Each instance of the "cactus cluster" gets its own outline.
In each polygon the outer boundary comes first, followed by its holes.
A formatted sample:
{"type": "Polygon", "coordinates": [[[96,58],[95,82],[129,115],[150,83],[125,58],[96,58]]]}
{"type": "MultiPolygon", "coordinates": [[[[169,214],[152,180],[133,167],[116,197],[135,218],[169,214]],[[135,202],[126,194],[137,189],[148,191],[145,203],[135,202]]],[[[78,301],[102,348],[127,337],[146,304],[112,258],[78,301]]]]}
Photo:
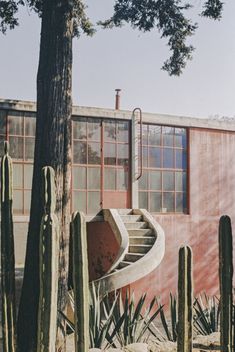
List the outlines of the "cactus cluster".
{"type": "Polygon", "coordinates": [[[55,189],[54,170],[50,167],[44,167],[42,171],[42,180],[43,196],[44,212],[41,223],[40,234],[39,259],[40,287],[38,318],[37,352],[54,352],[56,344],[57,308],[58,284],[58,265],[59,243],[59,231],[58,220],[55,214],[55,189]]]}
{"type": "Polygon", "coordinates": [[[1,282],[2,304],[2,320],[3,342],[3,348],[4,352],[15,352],[15,320],[16,316],[15,299],[15,267],[14,244],[13,226],[12,205],[12,161],[8,153],[8,142],[5,142],[4,147],[5,153],[1,160],[1,282]]]}
{"type": "Polygon", "coordinates": [[[177,331],[178,335],[177,342],[177,352],[188,352],[192,351],[192,306],[193,302],[192,277],[192,249],[188,246],[184,246],[179,249],[178,275],[178,324],[177,331]]]}

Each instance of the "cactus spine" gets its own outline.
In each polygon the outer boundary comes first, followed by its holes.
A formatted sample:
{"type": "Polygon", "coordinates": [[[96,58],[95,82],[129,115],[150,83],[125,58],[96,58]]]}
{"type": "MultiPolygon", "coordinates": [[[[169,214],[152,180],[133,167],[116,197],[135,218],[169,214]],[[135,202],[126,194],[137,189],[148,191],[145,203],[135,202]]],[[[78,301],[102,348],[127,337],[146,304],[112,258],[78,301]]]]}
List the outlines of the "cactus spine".
{"type": "Polygon", "coordinates": [[[188,246],[184,246],[179,249],[178,277],[178,326],[177,349],[178,352],[188,352],[192,351],[192,303],[193,299],[192,294],[192,249],[188,246]]]}
{"type": "Polygon", "coordinates": [[[72,224],[71,228],[72,232],[72,242],[73,272],[74,301],[75,309],[75,352],[87,352],[89,349],[89,285],[88,268],[87,245],[86,223],[83,214],[79,212],[75,212],[72,217],[72,224]]]}
{"type": "Polygon", "coordinates": [[[228,352],[232,351],[232,315],[233,303],[232,305],[233,298],[232,291],[233,269],[233,250],[232,235],[231,222],[229,216],[223,216],[220,218],[219,229],[219,277],[220,285],[221,307],[221,335],[220,339],[223,352],[228,352]]]}
{"type": "Polygon", "coordinates": [[[3,340],[3,348],[4,352],[11,352],[15,351],[15,274],[15,266],[14,243],[13,227],[12,208],[12,161],[8,153],[8,142],[4,142],[5,153],[1,161],[1,280],[2,302],[2,318],[3,340]]]}
{"type": "Polygon", "coordinates": [[[54,352],[56,344],[57,312],[58,280],[58,266],[59,244],[59,231],[58,220],[55,214],[55,189],[54,170],[50,167],[43,167],[42,172],[43,197],[44,205],[44,214],[41,223],[40,235],[39,258],[40,288],[38,320],[37,352],[54,352]]]}

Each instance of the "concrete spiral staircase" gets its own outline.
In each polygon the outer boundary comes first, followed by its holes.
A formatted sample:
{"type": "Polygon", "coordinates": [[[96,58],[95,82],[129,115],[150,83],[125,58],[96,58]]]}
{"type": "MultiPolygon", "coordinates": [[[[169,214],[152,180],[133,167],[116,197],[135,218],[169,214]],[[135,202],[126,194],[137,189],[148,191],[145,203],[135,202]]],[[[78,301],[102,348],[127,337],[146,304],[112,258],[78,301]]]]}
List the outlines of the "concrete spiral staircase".
{"type": "Polygon", "coordinates": [[[163,230],[150,213],[143,209],[104,209],[103,212],[104,221],[107,221],[110,225],[115,235],[120,247],[118,255],[115,261],[107,274],[94,282],[100,286],[100,293],[104,294],[123,287],[145,276],[155,269],[160,263],[163,258],[165,250],[165,238],[163,230]]]}

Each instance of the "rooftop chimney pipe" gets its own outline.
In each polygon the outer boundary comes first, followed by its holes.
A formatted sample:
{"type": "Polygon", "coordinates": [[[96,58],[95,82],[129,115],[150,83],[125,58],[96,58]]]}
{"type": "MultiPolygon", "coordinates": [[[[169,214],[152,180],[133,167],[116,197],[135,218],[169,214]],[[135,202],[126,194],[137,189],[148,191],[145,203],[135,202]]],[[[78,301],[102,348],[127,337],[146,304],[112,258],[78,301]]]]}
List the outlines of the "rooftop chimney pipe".
{"type": "Polygon", "coordinates": [[[115,102],[115,109],[118,110],[120,109],[120,94],[119,94],[121,91],[121,89],[115,89],[116,93],[116,95],[115,99],[116,97],[115,102]]]}

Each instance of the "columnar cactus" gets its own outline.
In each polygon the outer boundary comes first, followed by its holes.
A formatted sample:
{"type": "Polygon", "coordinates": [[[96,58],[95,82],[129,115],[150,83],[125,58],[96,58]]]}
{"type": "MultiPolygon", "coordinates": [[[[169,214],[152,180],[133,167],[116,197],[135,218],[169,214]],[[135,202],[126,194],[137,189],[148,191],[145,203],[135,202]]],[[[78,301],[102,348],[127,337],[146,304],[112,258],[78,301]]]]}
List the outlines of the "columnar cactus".
{"type": "Polygon", "coordinates": [[[40,291],[38,317],[38,327],[37,352],[54,352],[56,344],[57,310],[58,282],[58,266],[59,244],[59,231],[58,220],[55,214],[55,189],[54,170],[50,167],[44,167],[42,171],[43,198],[44,204],[44,214],[41,223],[40,235],[39,258],[40,286],[40,291]]]}
{"type": "Polygon", "coordinates": [[[73,247],[72,251],[73,263],[73,281],[74,297],[75,329],[75,352],[87,352],[89,348],[89,285],[88,268],[87,245],[86,224],[85,219],[82,213],[77,212],[73,214],[72,219],[72,224],[71,228],[72,232],[72,243],[73,247]]]}
{"type": "Polygon", "coordinates": [[[12,161],[8,153],[8,141],[4,143],[5,153],[1,161],[1,281],[2,303],[2,319],[3,341],[3,352],[11,352],[15,351],[15,266],[14,243],[13,227],[12,206],[12,161]]]}
{"type": "Polygon", "coordinates": [[[229,216],[223,216],[220,218],[219,229],[219,273],[221,304],[221,338],[221,347],[224,352],[228,352],[232,351],[232,320],[233,298],[232,288],[233,274],[233,250],[232,235],[231,222],[229,216]]]}
{"type": "Polygon", "coordinates": [[[192,249],[188,246],[184,246],[179,249],[178,277],[178,323],[177,352],[188,352],[192,351],[192,304],[193,300],[192,289],[192,249]]]}

